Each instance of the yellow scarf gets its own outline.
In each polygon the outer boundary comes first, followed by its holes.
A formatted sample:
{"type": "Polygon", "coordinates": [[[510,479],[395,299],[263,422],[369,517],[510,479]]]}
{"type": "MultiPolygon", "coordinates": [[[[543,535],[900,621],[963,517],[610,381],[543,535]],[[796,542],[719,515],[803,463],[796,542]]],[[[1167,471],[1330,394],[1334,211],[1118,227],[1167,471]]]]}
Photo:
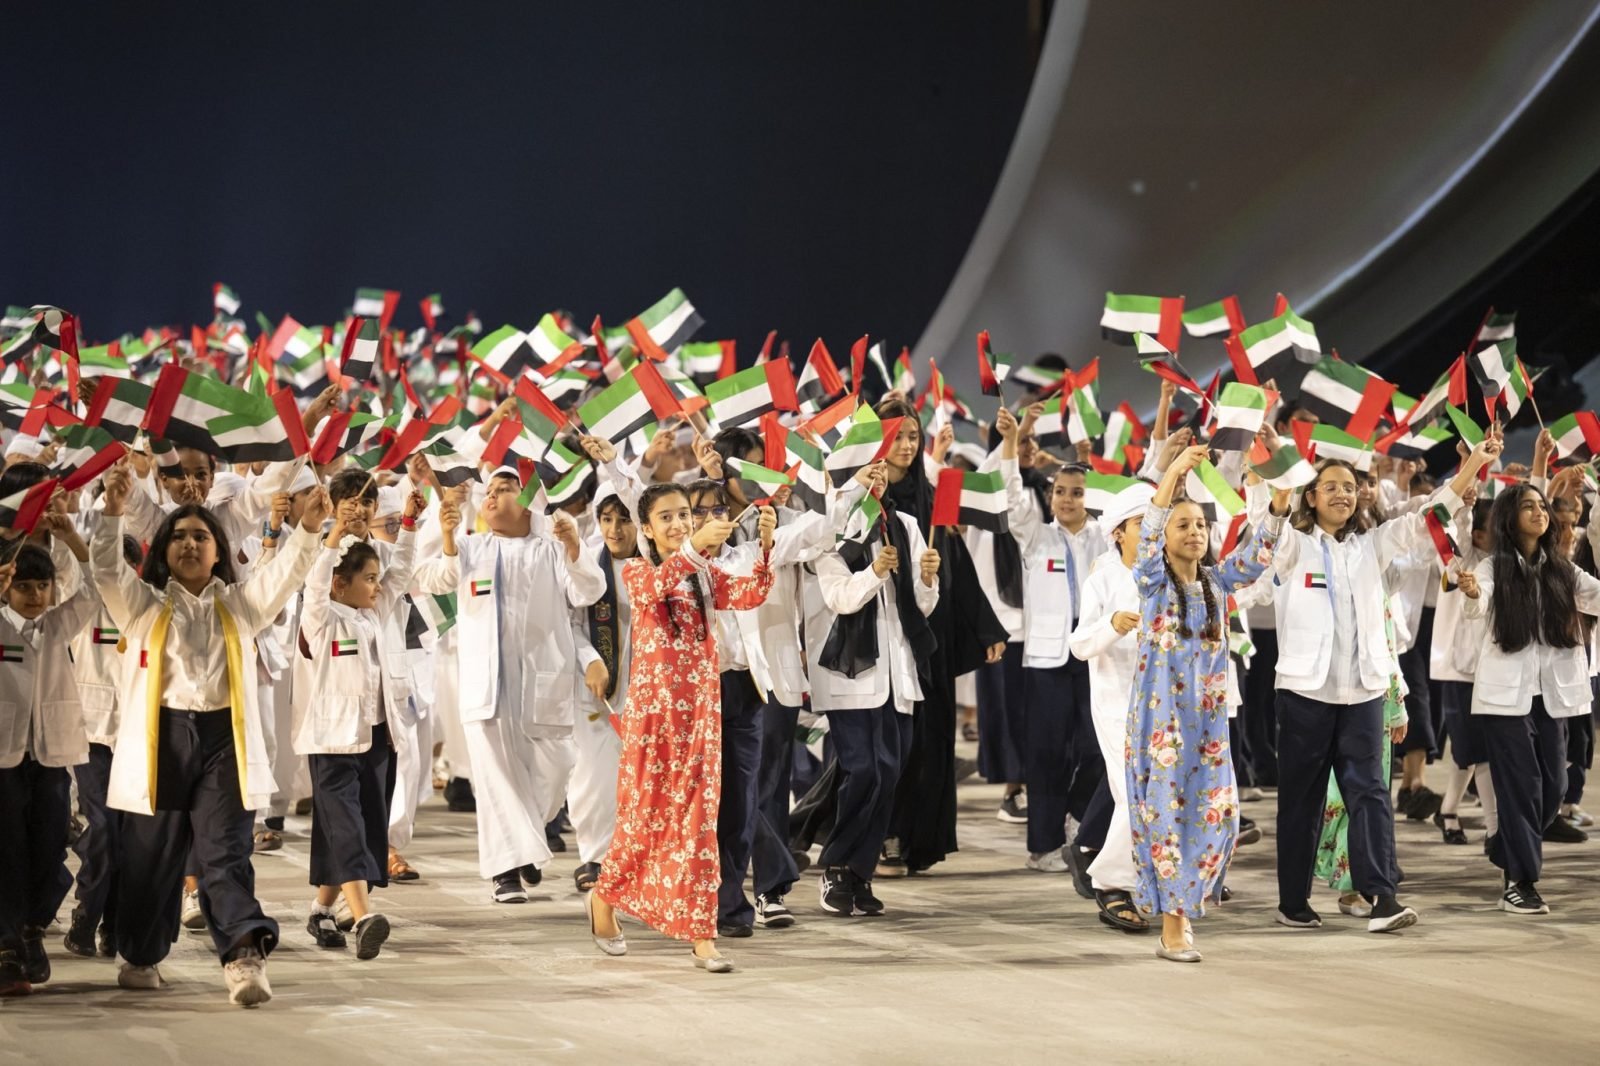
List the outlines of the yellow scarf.
{"type": "MultiPolygon", "coordinates": [[[[165,646],[173,613],[170,597],[156,618],[146,642],[146,656],[148,787],[152,813],[156,810],[159,731],[163,687],[162,670],[165,646]]],[[[245,731],[242,645],[235,622],[221,600],[214,602],[223,633],[227,665],[229,694],[238,777],[243,807],[250,809],[247,782],[247,753],[245,731]]]]}

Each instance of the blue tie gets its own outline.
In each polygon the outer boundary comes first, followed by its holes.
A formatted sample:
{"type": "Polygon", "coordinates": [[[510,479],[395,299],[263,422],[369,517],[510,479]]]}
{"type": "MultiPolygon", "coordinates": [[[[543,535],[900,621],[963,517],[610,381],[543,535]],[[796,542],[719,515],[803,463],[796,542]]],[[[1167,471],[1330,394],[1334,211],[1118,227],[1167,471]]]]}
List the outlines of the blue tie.
{"type": "Polygon", "coordinates": [[[1074,554],[1071,547],[1070,538],[1066,531],[1061,530],[1065,553],[1065,563],[1071,598],[1071,619],[1074,627],[1078,621],[1079,609],[1079,589],[1074,554]]]}
{"type": "Polygon", "coordinates": [[[1337,623],[1337,603],[1333,586],[1334,582],[1333,567],[1328,541],[1325,534],[1321,540],[1322,552],[1325,570],[1324,575],[1325,584],[1336,625],[1337,623]]]}

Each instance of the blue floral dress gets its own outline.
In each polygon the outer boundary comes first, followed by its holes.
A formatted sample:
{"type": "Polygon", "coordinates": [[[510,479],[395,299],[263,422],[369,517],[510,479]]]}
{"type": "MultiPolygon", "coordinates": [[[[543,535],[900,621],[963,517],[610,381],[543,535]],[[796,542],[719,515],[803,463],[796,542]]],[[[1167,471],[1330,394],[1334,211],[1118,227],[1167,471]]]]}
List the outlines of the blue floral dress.
{"type": "Polygon", "coordinates": [[[1225,597],[1254,581],[1268,566],[1283,523],[1275,517],[1259,525],[1249,543],[1203,574],[1213,583],[1222,639],[1211,641],[1200,638],[1206,623],[1205,597],[1199,581],[1185,588],[1190,638],[1179,636],[1178,597],[1165,568],[1165,528],[1171,509],[1150,508],[1144,514],[1134,575],[1142,599],[1139,654],[1128,721],[1125,761],[1136,874],[1135,902],[1143,911],[1189,917],[1203,916],[1205,900],[1216,895],[1238,831],[1237,792],[1228,743],[1228,659],[1225,597]]]}

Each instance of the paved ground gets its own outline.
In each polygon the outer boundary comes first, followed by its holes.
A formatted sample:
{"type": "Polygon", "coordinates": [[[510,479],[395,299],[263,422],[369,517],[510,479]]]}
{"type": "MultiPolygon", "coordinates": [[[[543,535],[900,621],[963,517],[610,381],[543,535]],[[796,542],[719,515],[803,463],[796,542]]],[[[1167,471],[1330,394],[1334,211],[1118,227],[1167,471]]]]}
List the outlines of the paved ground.
{"type": "Polygon", "coordinates": [[[1404,824],[1398,830],[1408,898],[1422,911],[1423,924],[1399,937],[1369,936],[1325,894],[1315,901],[1331,927],[1303,934],[1272,925],[1272,801],[1246,805],[1269,834],[1234,866],[1235,901],[1198,925],[1205,963],[1182,967],[1153,958],[1153,939],[1108,931],[1062,876],[1023,870],[1023,831],[992,818],[997,789],[970,783],[962,787],[961,853],[929,875],[877,885],[890,913],[878,921],[829,919],[817,907],[814,877],[794,894],[799,926],[723,945],[740,972],[716,977],[691,968],[688,950],[630,924],[630,955],[606,959],[590,944],[570,873],[575,860],[559,854],[529,906],[493,906],[476,875],[472,818],[425,806],[411,858],[426,880],[381,894],[396,931],[381,957],[369,963],[311,947],[303,929],[308,900],[304,835],[257,863],[263,900],[284,925],[284,944],[270,961],[274,1002],[253,1012],[228,1006],[208,939],[186,935],[162,969],[172,987],[157,994],[118,991],[111,963],[56,955],[56,978],[29,999],[0,1003],[0,1063],[457,1063],[673,1063],[1204,1062],[1598,1063],[1600,1036],[1591,1023],[1600,993],[1600,843],[1550,847],[1544,890],[1556,912],[1545,918],[1514,918],[1495,911],[1497,877],[1477,848],[1446,848],[1430,826],[1404,824]]]}

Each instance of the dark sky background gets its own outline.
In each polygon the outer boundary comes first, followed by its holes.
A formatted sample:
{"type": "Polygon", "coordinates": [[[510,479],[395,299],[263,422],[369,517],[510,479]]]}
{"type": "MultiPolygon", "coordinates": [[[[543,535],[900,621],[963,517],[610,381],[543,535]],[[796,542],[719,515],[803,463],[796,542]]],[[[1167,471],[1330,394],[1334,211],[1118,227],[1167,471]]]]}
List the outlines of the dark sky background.
{"type": "Polygon", "coordinates": [[[1004,160],[1033,73],[1025,3],[553,4],[498,1],[452,4],[94,5],[75,18],[57,4],[7,8],[7,36],[40,62],[6,79],[14,136],[0,184],[6,252],[0,263],[0,301],[55,304],[78,312],[92,340],[148,325],[208,320],[212,281],[228,282],[253,311],[325,323],[345,308],[358,285],[402,290],[399,325],[418,325],[417,299],[438,290],[455,319],[475,307],[490,330],[506,320],[525,328],[557,305],[616,324],[681,285],[709,322],[702,339],[737,337],[745,363],[770,327],[803,352],[819,333],[838,351],[863,332],[911,344],[931,314],[970,240],[1004,160]]]}

